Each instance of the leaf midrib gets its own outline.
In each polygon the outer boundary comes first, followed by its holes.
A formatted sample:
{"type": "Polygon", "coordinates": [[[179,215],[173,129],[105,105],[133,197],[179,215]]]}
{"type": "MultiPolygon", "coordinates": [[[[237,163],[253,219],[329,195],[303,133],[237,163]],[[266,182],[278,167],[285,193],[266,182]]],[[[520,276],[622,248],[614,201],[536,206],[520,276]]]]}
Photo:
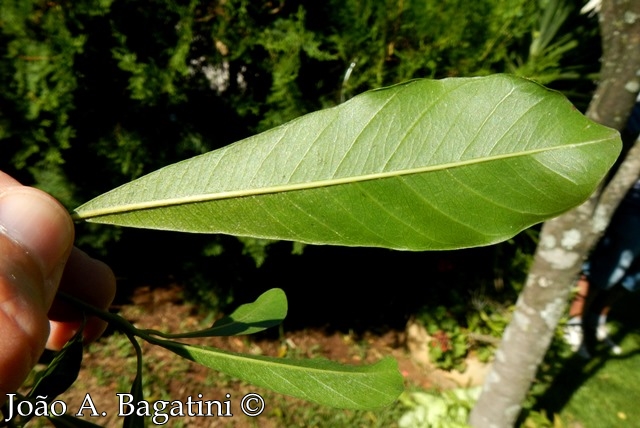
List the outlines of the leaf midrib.
{"type": "MultiPolygon", "coordinates": [[[[228,360],[234,360],[238,363],[242,364],[251,361],[251,364],[258,364],[273,369],[277,368],[304,372],[308,374],[315,373],[321,375],[330,375],[341,376],[347,374],[351,375],[374,376],[380,375],[384,370],[377,371],[359,370],[359,368],[369,368],[383,364],[389,361],[381,360],[376,363],[371,365],[358,367],[358,366],[341,365],[336,364],[333,368],[329,368],[308,366],[293,364],[291,360],[266,356],[253,355],[232,353],[217,349],[213,349],[201,346],[182,343],[176,343],[171,345],[167,345],[168,348],[181,348],[188,352],[190,350],[216,358],[212,355],[228,360]],[[345,370],[337,370],[338,366],[345,370]]],[[[191,357],[195,358],[193,354],[189,353],[191,357]]]]}
{"type": "Polygon", "coordinates": [[[559,150],[596,144],[609,140],[609,137],[590,141],[552,147],[546,147],[512,153],[508,153],[441,164],[407,169],[328,179],[297,183],[289,183],[280,185],[257,188],[192,195],[173,198],[168,198],[95,209],[90,209],[72,213],[72,219],[77,220],[87,220],[93,218],[159,208],[209,202],[220,200],[241,198],[245,197],[314,189],[354,183],[432,172],[517,157],[527,156],[559,150]]]}

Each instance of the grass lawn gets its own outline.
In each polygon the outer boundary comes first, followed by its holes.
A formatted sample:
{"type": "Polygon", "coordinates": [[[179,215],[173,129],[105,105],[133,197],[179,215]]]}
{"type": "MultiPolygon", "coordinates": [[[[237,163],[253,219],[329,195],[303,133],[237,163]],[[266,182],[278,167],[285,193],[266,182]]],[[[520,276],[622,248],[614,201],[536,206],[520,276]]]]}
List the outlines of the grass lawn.
{"type": "Polygon", "coordinates": [[[613,340],[621,345],[623,351],[621,355],[612,355],[605,346],[599,347],[591,360],[584,360],[576,356],[564,360],[563,366],[550,387],[539,402],[540,407],[546,409],[549,414],[558,413],[566,426],[571,427],[597,428],[602,427],[637,427],[640,420],[640,321],[639,313],[640,296],[632,295],[612,310],[610,328],[613,340]]]}

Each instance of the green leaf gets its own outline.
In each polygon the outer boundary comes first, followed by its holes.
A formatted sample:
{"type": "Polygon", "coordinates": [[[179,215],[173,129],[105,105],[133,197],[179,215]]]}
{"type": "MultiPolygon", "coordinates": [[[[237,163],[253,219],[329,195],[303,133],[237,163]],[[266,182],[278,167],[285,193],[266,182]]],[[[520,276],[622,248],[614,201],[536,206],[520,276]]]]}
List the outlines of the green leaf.
{"type": "Polygon", "coordinates": [[[323,359],[314,359],[298,360],[234,353],[206,347],[161,340],[156,340],[152,342],[185,358],[210,368],[233,376],[257,386],[261,386],[278,392],[333,407],[356,409],[370,409],[382,407],[390,404],[396,400],[403,390],[403,379],[398,369],[397,362],[391,358],[385,358],[374,364],[362,366],[349,366],[323,359]]]}
{"type": "MultiPolygon", "coordinates": [[[[83,336],[84,322],[81,327],[75,335],[64,346],[56,355],[41,374],[27,396],[25,400],[36,401],[44,401],[49,404],[54,401],[56,397],[63,393],[74,383],[78,376],[81,366],[83,355],[83,336]]],[[[33,418],[34,413],[24,416],[21,420],[21,424],[25,424],[33,418]]]]}
{"type": "Polygon", "coordinates": [[[304,116],[284,125],[210,153],[171,165],[98,197],[75,210],[75,218],[100,223],[191,232],[218,233],[325,244],[383,247],[412,250],[449,249],[491,244],[503,240],[536,223],[554,217],[587,199],[617,158],[621,148],[619,133],[584,118],[562,95],[530,81],[507,75],[495,75],[486,77],[415,81],[364,93],[339,106],[304,116]]]}
{"type": "Polygon", "coordinates": [[[246,335],[257,333],[266,329],[280,324],[286,316],[288,308],[286,296],[283,290],[276,288],[266,291],[261,295],[252,303],[244,304],[240,306],[231,314],[218,320],[209,328],[197,331],[184,333],[168,334],[152,330],[146,330],[147,333],[158,335],[165,338],[187,338],[221,336],[246,335]]]}
{"type": "Polygon", "coordinates": [[[279,325],[286,317],[288,308],[286,296],[283,290],[275,288],[267,291],[261,295],[252,303],[244,304],[240,306],[230,315],[216,321],[211,328],[207,330],[211,336],[219,336],[244,335],[253,334],[274,326],[279,325]]]}
{"type": "MultiPolygon", "coordinates": [[[[127,334],[127,336],[136,352],[136,375],[133,381],[130,391],[133,403],[138,403],[144,400],[144,394],[142,381],[143,373],[143,360],[142,351],[135,337],[127,334]]],[[[127,415],[124,419],[122,424],[123,428],[145,428],[145,420],[143,415],[136,412],[134,412],[127,415]]]]}
{"type": "Polygon", "coordinates": [[[78,331],[55,356],[41,375],[27,396],[28,399],[37,399],[37,397],[48,397],[43,400],[50,404],[58,396],[64,392],[74,383],[78,376],[81,366],[83,355],[83,325],[78,331]]]}

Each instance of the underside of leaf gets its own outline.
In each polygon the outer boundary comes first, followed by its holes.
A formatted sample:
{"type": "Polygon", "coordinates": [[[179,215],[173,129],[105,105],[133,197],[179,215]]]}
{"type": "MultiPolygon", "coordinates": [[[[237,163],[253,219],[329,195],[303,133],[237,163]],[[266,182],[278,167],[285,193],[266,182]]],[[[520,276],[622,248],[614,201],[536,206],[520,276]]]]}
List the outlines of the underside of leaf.
{"type": "Polygon", "coordinates": [[[294,240],[308,243],[383,247],[408,250],[434,250],[486,245],[510,238],[527,227],[557,215],[587,199],[618,156],[622,144],[617,132],[588,120],[560,94],[526,80],[506,75],[488,77],[414,81],[364,93],[337,107],[309,114],[286,124],[221,149],[164,168],[100,196],[75,210],[76,219],[126,226],[204,233],[221,233],[262,238],[294,240]]]}
{"type": "Polygon", "coordinates": [[[323,359],[306,359],[302,360],[240,354],[199,346],[182,344],[174,342],[163,342],[158,344],[187,359],[251,383],[282,393],[336,408],[363,409],[374,409],[392,404],[402,392],[404,387],[403,379],[398,369],[397,362],[391,358],[385,358],[374,364],[358,366],[346,365],[323,359]]]}

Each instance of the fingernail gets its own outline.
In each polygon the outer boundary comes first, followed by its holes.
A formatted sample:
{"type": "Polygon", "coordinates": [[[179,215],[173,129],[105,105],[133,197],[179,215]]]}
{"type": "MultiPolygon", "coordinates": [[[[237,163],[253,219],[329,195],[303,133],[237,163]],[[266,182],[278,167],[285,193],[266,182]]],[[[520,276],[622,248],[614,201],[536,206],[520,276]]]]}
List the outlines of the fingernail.
{"type": "Polygon", "coordinates": [[[48,280],[55,276],[56,286],[73,243],[73,224],[68,214],[62,206],[49,196],[35,189],[26,187],[14,187],[6,190],[0,194],[0,232],[5,234],[25,250],[32,259],[40,266],[43,279],[48,280]]]}

